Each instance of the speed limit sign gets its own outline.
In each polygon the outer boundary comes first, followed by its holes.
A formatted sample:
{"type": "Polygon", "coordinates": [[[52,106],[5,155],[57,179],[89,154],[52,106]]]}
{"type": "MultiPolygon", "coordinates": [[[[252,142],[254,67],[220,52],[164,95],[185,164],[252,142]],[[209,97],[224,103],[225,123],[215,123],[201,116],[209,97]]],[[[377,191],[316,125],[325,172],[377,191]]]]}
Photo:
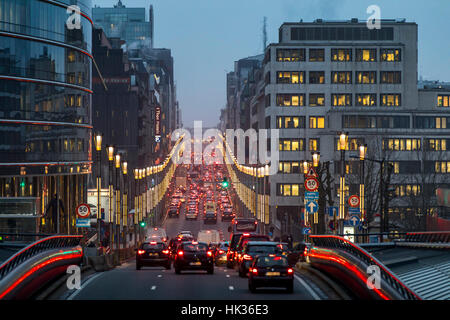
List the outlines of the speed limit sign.
{"type": "Polygon", "coordinates": [[[311,191],[316,191],[318,188],[319,184],[317,179],[313,178],[309,178],[305,180],[305,186],[306,190],[311,191]]]}
{"type": "Polygon", "coordinates": [[[90,206],[87,204],[81,204],[77,206],[76,211],[77,214],[79,218],[84,219],[88,218],[89,217],[91,213],[90,210],[90,206]]]}
{"type": "Polygon", "coordinates": [[[359,207],[360,203],[360,199],[358,195],[353,195],[349,197],[348,202],[351,207],[359,207]]]}

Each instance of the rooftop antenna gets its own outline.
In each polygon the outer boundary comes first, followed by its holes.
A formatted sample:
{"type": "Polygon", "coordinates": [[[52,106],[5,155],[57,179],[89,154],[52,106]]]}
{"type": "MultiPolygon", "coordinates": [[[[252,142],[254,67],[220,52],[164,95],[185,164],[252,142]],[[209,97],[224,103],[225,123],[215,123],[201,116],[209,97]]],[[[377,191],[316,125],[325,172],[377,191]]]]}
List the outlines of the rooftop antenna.
{"type": "Polygon", "coordinates": [[[263,21],[263,52],[264,54],[267,44],[267,18],[268,17],[264,16],[263,21]]]}

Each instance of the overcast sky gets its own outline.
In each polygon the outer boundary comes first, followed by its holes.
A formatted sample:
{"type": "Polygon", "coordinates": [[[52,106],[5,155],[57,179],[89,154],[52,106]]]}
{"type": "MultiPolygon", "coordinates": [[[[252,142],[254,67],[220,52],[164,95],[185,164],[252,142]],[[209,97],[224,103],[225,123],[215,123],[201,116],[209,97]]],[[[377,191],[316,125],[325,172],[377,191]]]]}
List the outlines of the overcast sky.
{"type": "MultiPolygon", "coordinates": [[[[174,68],[178,99],[181,107],[185,127],[193,127],[193,120],[204,120],[204,126],[214,126],[219,122],[220,110],[226,103],[226,73],[233,70],[235,61],[245,57],[263,53],[262,34],[263,17],[267,16],[268,43],[278,42],[278,29],[283,22],[311,21],[317,18],[330,19],[349,19],[354,17],[365,20],[370,16],[365,12],[368,6],[375,4],[380,7],[382,19],[402,18],[417,23],[419,27],[419,75],[426,80],[450,81],[450,42],[449,37],[450,25],[450,0],[269,0],[121,0],[126,7],[144,7],[148,10],[150,4],[154,6],[155,26],[154,47],[171,49],[175,64],[174,68]]],[[[118,0],[93,0],[93,4],[103,7],[112,7],[118,0]]]]}

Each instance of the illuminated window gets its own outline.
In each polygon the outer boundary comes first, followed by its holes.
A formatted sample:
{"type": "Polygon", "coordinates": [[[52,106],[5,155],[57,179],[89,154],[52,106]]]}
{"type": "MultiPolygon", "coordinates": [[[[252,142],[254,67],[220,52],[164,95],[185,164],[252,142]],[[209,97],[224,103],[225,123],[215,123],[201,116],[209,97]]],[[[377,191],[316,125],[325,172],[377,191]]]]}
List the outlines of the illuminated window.
{"type": "Polygon", "coordinates": [[[299,196],[299,185],[297,184],[293,184],[292,187],[292,196],[299,196]]]}
{"type": "Polygon", "coordinates": [[[352,95],[350,94],[332,94],[332,106],[351,106],[352,104],[352,95]]]}
{"type": "Polygon", "coordinates": [[[369,62],[373,62],[377,61],[376,54],[376,49],[356,49],[356,61],[362,62],[360,61],[369,62]]]}
{"type": "Polygon", "coordinates": [[[438,173],[450,173],[450,161],[436,161],[435,164],[435,172],[438,173]]]}
{"type": "Polygon", "coordinates": [[[331,49],[331,61],[352,61],[352,49],[331,49]]]}
{"type": "Polygon", "coordinates": [[[304,94],[277,94],[277,106],[304,106],[304,94]]]}
{"type": "Polygon", "coordinates": [[[436,128],[439,129],[443,129],[447,128],[447,119],[444,117],[436,117],[436,128]]]}
{"type": "Polygon", "coordinates": [[[279,151],[304,151],[304,139],[280,139],[279,142],[279,151]]]}
{"type": "Polygon", "coordinates": [[[450,107],[450,95],[438,95],[437,100],[437,106],[440,107],[450,107]]]}
{"type": "Polygon", "coordinates": [[[64,143],[64,148],[63,150],[67,152],[69,149],[69,143],[67,139],[64,139],[63,145],[64,143]]]}
{"type": "Polygon", "coordinates": [[[325,95],[323,94],[310,94],[309,97],[309,106],[324,106],[325,104],[325,95]]]}
{"type": "Polygon", "coordinates": [[[324,117],[310,117],[309,120],[309,128],[324,128],[324,117]]]}
{"type": "Polygon", "coordinates": [[[283,196],[291,196],[291,185],[287,184],[286,183],[283,187],[283,196]]]}
{"type": "Polygon", "coordinates": [[[401,61],[401,49],[381,49],[381,61],[393,62],[396,61],[401,61]]]}
{"type": "Polygon", "coordinates": [[[400,106],[401,104],[401,95],[399,94],[382,94],[381,97],[381,105],[384,106],[400,106]]]}
{"type": "Polygon", "coordinates": [[[387,71],[382,71],[381,74],[381,80],[380,80],[382,84],[400,84],[401,82],[401,72],[399,71],[393,71],[385,72],[387,71]]]}
{"type": "Polygon", "coordinates": [[[305,82],[304,81],[304,72],[277,72],[277,83],[293,84],[297,84],[305,82]]]}
{"type": "Polygon", "coordinates": [[[331,82],[334,84],[352,84],[352,72],[348,71],[339,71],[335,72],[332,72],[331,75],[331,82]]]}
{"type": "Polygon", "coordinates": [[[324,71],[310,71],[309,74],[309,83],[312,84],[323,84],[325,83],[325,79],[324,78],[325,74],[324,71]]]}
{"type": "Polygon", "coordinates": [[[319,151],[320,147],[320,140],[318,139],[309,139],[309,150],[312,151],[319,151]]]}
{"type": "Polygon", "coordinates": [[[398,162],[389,162],[393,167],[393,171],[392,171],[393,173],[398,174],[400,171],[400,163],[398,162]]]}
{"type": "Polygon", "coordinates": [[[357,94],[356,97],[356,101],[355,101],[357,106],[372,106],[376,105],[376,94],[357,94]]]}
{"type": "Polygon", "coordinates": [[[74,51],[70,50],[69,50],[67,58],[69,63],[75,62],[76,60],[76,56],[74,51]]]}
{"type": "Polygon", "coordinates": [[[357,71],[356,74],[356,79],[358,84],[375,84],[376,82],[376,72],[374,71],[357,71]]]}
{"type": "Polygon", "coordinates": [[[382,144],[383,150],[396,151],[414,151],[421,150],[421,140],[419,139],[407,139],[404,138],[400,139],[384,139],[382,144]]]}
{"type": "Polygon", "coordinates": [[[432,151],[447,151],[447,139],[428,139],[427,142],[427,150],[432,151]]]}
{"type": "Polygon", "coordinates": [[[277,61],[282,62],[290,62],[301,61],[305,61],[305,49],[277,49],[277,61]]]}

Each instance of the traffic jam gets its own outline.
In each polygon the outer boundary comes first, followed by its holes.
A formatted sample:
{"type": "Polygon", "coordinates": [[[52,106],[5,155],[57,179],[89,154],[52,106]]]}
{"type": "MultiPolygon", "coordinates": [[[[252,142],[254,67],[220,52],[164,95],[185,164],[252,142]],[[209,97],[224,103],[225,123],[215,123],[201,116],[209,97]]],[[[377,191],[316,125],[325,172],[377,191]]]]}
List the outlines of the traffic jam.
{"type": "Polygon", "coordinates": [[[301,242],[292,247],[292,243],[276,241],[263,233],[257,219],[240,217],[236,213],[232,200],[232,190],[224,166],[214,164],[201,166],[189,165],[187,169],[186,185],[174,186],[167,212],[167,221],[174,220],[178,223],[184,219],[186,223],[194,223],[195,230],[178,230],[177,234],[167,235],[164,226],[148,228],[146,239],[136,251],[136,270],[140,270],[144,267],[162,267],[168,270],[173,269],[175,274],[182,274],[186,271],[201,271],[206,274],[214,274],[215,268],[226,268],[235,271],[239,277],[248,281],[248,289],[252,294],[260,288],[284,288],[288,294],[294,292],[294,271],[293,266],[300,260],[304,259],[305,244],[301,242]],[[230,235],[225,240],[224,233],[230,235]]]}

